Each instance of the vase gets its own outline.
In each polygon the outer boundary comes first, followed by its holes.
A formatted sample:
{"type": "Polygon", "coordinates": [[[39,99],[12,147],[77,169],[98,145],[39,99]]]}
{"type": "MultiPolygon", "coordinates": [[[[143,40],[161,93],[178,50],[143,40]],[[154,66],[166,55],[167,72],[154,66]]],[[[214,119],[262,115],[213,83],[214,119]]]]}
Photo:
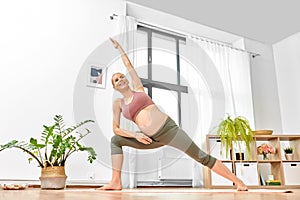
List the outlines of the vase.
{"type": "Polygon", "coordinates": [[[270,154],[266,153],[268,154],[263,154],[263,160],[270,160],[270,154]]]}
{"type": "Polygon", "coordinates": [[[286,161],[287,160],[293,160],[293,154],[285,154],[286,161]]]}
{"type": "Polygon", "coordinates": [[[264,156],[265,155],[261,154],[256,155],[258,156],[258,160],[264,160],[264,156]]]}

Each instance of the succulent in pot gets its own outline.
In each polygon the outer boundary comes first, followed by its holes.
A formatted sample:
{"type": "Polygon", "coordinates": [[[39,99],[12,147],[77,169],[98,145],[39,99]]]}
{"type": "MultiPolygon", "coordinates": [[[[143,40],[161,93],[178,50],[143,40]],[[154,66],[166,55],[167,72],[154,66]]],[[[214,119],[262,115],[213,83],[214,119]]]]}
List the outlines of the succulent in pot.
{"type": "Polygon", "coordinates": [[[285,149],[284,147],[284,152],[287,154],[292,154],[293,152],[293,148],[291,147],[286,147],[285,149]]]}

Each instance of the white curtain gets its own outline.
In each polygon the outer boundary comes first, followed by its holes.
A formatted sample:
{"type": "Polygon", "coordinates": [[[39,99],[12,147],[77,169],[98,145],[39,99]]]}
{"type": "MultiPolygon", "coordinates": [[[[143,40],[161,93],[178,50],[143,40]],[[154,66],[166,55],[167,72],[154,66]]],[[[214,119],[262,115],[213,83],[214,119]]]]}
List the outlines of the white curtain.
{"type": "Polygon", "coordinates": [[[233,117],[236,117],[241,115],[246,117],[249,121],[252,127],[254,128],[254,122],[253,107],[252,96],[249,54],[246,52],[234,49],[227,46],[212,42],[204,40],[192,38],[192,41],[196,43],[206,52],[213,62],[221,78],[223,84],[225,96],[225,112],[229,114],[233,117]]]}
{"type": "MultiPolygon", "coordinates": [[[[199,109],[198,126],[197,134],[194,138],[195,143],[200,146],[203,150],[206,150],[206,135],[211,132],[215,133],[216,129],[215,128],[218,124],[226,115],[227,112],[231,117],[241,116],[245,116],[249,121],[252,128],[254,129],[254,121],[250,72],[250,66],[249,53],[241,51],[222,45],[216,43],[190,37],[187,40],[187,45],[188,57],[196,59],[197,66],[193,66],[199,69],[200,76],[195,73],[195,69],[191,68],[188,73],[189,80],[193,80],[190,84],[190,86],[194,91],[199,109]],[[204,80],[206,84],[202,84],[204,80]]],[[[202,165],[195,162],[193,172],[193,186],[203,185],[202,165]]],[[[194,108],[190,108],[190,112],[192,113],[194,108]]]]}
{"type": "MultiPolygon", "coordinates": [[[[136,19],[128,16],[118,16],[117,21],[117,34],[116,38],[122,46],[127,55],[134,66],[135,66],[135,56],[136,36],[135,36],[137,28],[137,23],[136,19]]],[[[135,175],[136,167],[136,149],[128,147],[123,147],[124,157],[122,172],[122,184],[123,188],[134,188],[136,185],[135,175]]],[[[134,131],[138,130],[137,126],[133,123],[125,118],[121,114],[121,119],[120,126],[126,130],[134,131]]],[[[125,67],[121,59],[118,62],[122,68],[123,72],[128,76],[125,67]]],[[[128,77],[126,77],[130,80],[132,80],[128,77]]]]}

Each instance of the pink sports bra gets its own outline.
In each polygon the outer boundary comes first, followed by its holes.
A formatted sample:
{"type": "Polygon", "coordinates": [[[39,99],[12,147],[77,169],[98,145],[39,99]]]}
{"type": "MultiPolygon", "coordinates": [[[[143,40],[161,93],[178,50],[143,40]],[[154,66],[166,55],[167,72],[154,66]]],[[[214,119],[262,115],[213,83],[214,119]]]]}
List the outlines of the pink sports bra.
{"type": "Polygon", "coordinates": [[[144,92],[134,92],[132,101],[127,106],[122,98],[122,112],[124,117],[132,121],[135,121],[136,116],[140,113],[139,112],[150,105],[154,104],[154,103],[150,97],[144,92]]]}

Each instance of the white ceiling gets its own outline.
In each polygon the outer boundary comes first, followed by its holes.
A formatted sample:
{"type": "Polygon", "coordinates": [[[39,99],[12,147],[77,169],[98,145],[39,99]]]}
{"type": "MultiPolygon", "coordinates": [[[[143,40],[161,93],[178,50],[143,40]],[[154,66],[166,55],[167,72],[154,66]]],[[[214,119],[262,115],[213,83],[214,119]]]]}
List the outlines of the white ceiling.
{"type": "Polygon", "coordinates": [[[273,44],[296,33],[300,32],[300,0],[218,0],[126,0],[128,1],[157,10],[161,11],[214,28],[264,43],[269,44],[273,44]]]}

